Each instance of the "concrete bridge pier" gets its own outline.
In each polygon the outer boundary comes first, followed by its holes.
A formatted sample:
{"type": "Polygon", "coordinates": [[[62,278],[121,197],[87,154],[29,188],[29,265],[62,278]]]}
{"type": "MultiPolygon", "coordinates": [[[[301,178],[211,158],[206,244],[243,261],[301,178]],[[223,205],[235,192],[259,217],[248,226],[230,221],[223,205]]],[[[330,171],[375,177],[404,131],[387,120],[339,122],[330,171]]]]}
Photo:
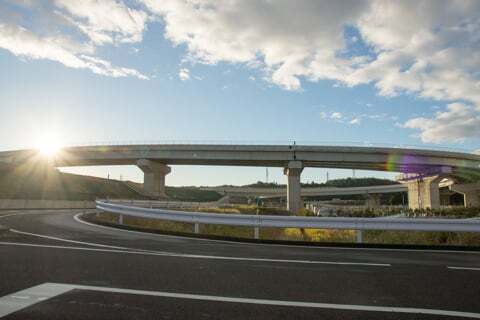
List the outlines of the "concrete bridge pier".
{"type": "Polygon", "coordinates": [[[284,173],[287,177],[287,210],[291,211],[292,213],[297,214],[300,210],[302,208],[301,191],[300,177],[303,170],[303,163],[300,161],[290,161],[287,167],[284,168],[284,173]]]}
{"type": "Polygon", "coordinates": [[[463,194],[464,198],[464,203],[465,207],[480,207],[480,183],[471,183],[467,184],[454,184],[449,187],[450,189],[451,190],[458,193],[463,194]]]}
{"type": "Polygon", "coordinates": [[[439,184],[443,177],[439,175],[434,175],[436,176],[423,177],[405,182],[403,183],[407,184],[408,190],[408,204],[410,209],[424,209],[428,208],[433,209],[440,207],[440,199],[439,184]]]}
{"type": "Polygon", "coordinates": [[[171,172],[171,168],[167,165],[150,160],[146,159],[139,159],[136,164],[144,173],[144,182],[143,187],[145,194],[151,197],[156,198],[163,198],[167,197],[165,191],[165,176],[171,172]]]}

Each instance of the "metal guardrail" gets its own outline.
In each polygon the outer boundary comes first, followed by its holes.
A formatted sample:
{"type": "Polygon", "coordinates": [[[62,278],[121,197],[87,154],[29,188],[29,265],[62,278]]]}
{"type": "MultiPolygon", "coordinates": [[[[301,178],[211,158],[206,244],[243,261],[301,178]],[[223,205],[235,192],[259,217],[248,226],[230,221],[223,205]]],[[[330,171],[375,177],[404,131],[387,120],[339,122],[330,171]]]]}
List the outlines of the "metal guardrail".
{"type": "Polygon", "coordinates": [[[357,243],[362,241],[361,230],[368,230],[413,231],[434,231],[457,232],[480,232],[480,221],[468,219],[406,218],[375,218],[319,217],[289,216],[225,214],[210,213],[186,212],[163,209],[154,209],[128,206],[97,201],[97,209],[108,212],[119,214],[145,218],[149,218],[179,222],[195,223],[195,230],[197,233],[199,224],[215,224],[235,226],[245,226],[255,228],[255,237],[258,238],[258,228],[267,227],[294,228],[331,229],[347,229],[360,231],[357,235],[357,243]]]}

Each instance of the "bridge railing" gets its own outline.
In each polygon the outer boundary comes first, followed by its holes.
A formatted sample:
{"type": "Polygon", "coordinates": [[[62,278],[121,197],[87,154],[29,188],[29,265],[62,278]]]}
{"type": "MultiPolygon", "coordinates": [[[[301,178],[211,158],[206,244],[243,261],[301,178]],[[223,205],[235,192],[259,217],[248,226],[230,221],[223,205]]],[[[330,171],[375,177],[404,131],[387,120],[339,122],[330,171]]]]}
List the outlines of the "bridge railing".
{"type": "Polygon", "coordinates": [[[96,206],[98,210],[123,215],[145,218],[164,220],[176,222],[185,222],[195,224],[195,232],[198,233],[200,224],[211,224],[250,227],[254,228],[255,239],[259,237],[259,228],[300,228],[323,229],[344,229],[357,230],[357,242],[362,242],[362,230],[415,231],[434,231],[457,232],[480,232],[480,221],[469,219],[405,218],[363,218],[315,217],[293,216],[259,215],[226,214],[210,213],[187,212],[164,209],[156,209],[137,207],[105,202],[101,201],[97,201],[96,206]]]}

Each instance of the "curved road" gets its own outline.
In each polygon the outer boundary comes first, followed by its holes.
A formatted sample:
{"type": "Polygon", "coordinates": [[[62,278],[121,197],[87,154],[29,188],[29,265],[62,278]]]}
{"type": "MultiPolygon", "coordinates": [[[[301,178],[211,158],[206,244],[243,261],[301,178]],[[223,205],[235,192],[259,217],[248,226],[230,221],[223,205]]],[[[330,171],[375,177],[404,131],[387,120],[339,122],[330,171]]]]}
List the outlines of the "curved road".
{"type": "Polygon", "coordinates": [[[12,230],[0,232],[0,317],[7,319],[93,319],[97,318],[118,319],[305,319],[457,319],[480,318],[480,252],[424,251],[379,249],[331,248],[249,244],[139,233],[87,224],[78,219],[79,211],[4,211],[0,213],[0,224],[12,230]]]}

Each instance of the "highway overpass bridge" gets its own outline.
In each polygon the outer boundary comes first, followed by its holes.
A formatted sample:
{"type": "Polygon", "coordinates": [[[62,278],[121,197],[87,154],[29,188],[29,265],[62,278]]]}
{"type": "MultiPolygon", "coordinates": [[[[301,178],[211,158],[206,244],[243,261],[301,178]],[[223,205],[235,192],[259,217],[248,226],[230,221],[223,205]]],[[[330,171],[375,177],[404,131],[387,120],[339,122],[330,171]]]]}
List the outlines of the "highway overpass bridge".
{"type": "MultiPolygon", "coordinates": [[[[301,207],[301,195],[300,176],[304,167],[355,169],[397,172],[402,174],[398,179],[407,185],[409,196],[409,207],[414,208],[434,208],[440,205],[438,188],[441,181],[447,177],[457,182],[455,190],[464,194],[467,206],[475,206],[479,204],[478,195],[480,188],[478,183],[460,184],[466,181],[480,181],[480,155],[465,153],[414,149],[373,147],[319,146],[285,145],[217,145],[195,144],[159,144],[155,145],[126,145],[65,147],[50,160],[53,165],[59,167],[112,165],[137,165],[144,173],[144,192],[153,197],[161,197],[165,195],[165,176],[171,172],[169,165],[204,165],[281,167],[287,177],[287,208],[296,213],[301,207]]],[[[37,150],[0,151],[0,165],[4,167],[12,167],[37,161],[40,156],[37,150]]]]}
{"type": "MultiPolygon", "coordinates": [[[[367,187],[348,187],[344,188],[332,187],[307,187],[301,188],[301,197],[339,196],[352,195],[361,195],[365,196],[368,205],[373,206],[378,206],[380,203],[380,194],[407,192],[409,188],[404,184],[394,184],[392,185],[366,186],[367,187]]],[[[214,191],[224,195],[252,197],[275,198],[284,198],[287,193],[287,188],[285,187],[266,188],[226,186],[217,186],[215,187],[201,187],[200,190],[214,191]]]]}
{"type": "MultiPolygon", "coordinates": [[[[348,187],[344,188],[332,187],[309,187],[301,189],[301,197],[314,196],[331,196],[354,195],[361,195],[378,194],[391,193],[408,192],[408,187],[403,184],[394,184],[392,185],[366,186],[367,187],[348,187]]],[[[215,187],[201,187],[200,190],[214,191],[223,194],[238,196],[253,196],[276,197],[281,197],[286,195],[287,187],[265,188],[246,187],[224,186],[217,186],[215,187]]]]}

